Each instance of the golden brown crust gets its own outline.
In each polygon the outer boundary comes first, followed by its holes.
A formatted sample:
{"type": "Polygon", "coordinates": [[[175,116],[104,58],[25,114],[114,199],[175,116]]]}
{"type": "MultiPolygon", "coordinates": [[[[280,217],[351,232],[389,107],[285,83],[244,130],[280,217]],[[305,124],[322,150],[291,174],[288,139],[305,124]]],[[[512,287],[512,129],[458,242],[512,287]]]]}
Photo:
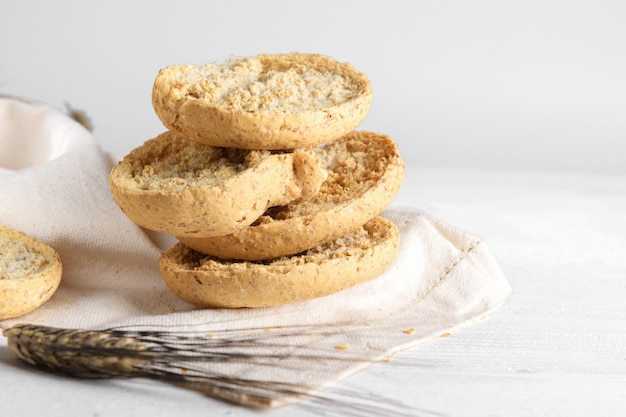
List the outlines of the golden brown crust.
{"type": "Polygon", "coordinates": [[[0,254],[0,320],[17,317],[32,311],[50,299],[60,284],[62,273],[62,265],[58,254],[54,249],[40,241],[19,231],[0,225],[0,246],[3,250],[0,254]]]}
{"type": "Polygon", "coordinates": [[[173,65],[162,69],[155,79],[152,100],[156,114],[168,129],[184,134],[193,140],[215,146],[248,149],[266,150],[289,149],[319,145],[336,139],[355,129],[368,113],[372,99],[372,87],[368,78],[348,63],[341,63],[327,56],[315,54],[290,53],[286,54],[264,54],[238,61],[227,62],[220,66],[173,65]]]}
{"type": "Polygon", "coordinates": [[[316,155],[310,150],[298,150],[291,153],[274,154],[268,151],[239,150],[213,147],[187,140],[169,132],[165,132],[132,151],[112,169],[110,176],[110,187],[116,203],[133,222],[148,229],[183,236],[211,236],[227,234],[252,224],[269,206],[285,204],[295,200],[309,198],[316,193],[325,178],[323,167],[316,155]]]}
{"type": "Polygon", "coordinates": [[[297,302],[328,295],[366,281],[379,275],[394,262],[399,246],[399,232],[391,221],[377,216],[352,233],[319,246],[305,253],[264,262],[226,261],[201,254],[179,243],[162,254],[159,260],[160,269],[166,283],[172,292],[186,302],[202,307],[238,308],[245,307],[266,307],[297,302]]]}
{"type": "Polygon", "coordinates": [[[325,163],[328,176],[317,194],[307,201],[269,209],[255,224],[228,235],[206,238],[178,237],[182,243],[200,252],[225,259],[262,260],[298,253],[345,234],[358,227],[379,214],[392,203],[404,179],[405,167],[396,144],[389,136],[371,132],[352,132],[339,140],[319,148],[319,156],[325,163]]]}

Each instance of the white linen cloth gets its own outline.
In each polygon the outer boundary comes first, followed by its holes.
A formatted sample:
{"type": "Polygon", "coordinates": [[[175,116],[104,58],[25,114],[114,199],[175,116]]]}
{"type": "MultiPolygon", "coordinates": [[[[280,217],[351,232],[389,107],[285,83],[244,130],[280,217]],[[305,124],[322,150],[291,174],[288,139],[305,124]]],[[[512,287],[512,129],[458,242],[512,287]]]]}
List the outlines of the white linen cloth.
{"type": "Polygon", "coordinates": [[[305,348],[337,352],[333,347],[340,346],[350,355],[357,355],[362,361],[347,360],[339,365],[320,363],[314,367],[264,367],[254,370],[225,365],[224,372],[249,373],[253,371],[270,380],[302,382],[312,387],[326,387],[355,372],[373,361],[462,328],[484,318],[501,306],[512,290],[483,239],[419,211],[387,210],[383,215],[394,221],[401,233],[400,253],[392,267],[378,278],[327,297],[279,307],[258,309],[198,309],[179,300],[168,290],[159,273],[157,259],[162,250],[175,242],[171,237],[145,231],[128,220],[115,203],[108,188],[108,175],[114,162],[101,148],[92,134],[66,115],[44,104],[0,96],[0,222],[38,238],[56,249],[63,263],[63,278],[59,289],[47,303],[29,314],[0,323],[2,329],[21,322],[69,328],[102,328],[121,325],[175,326],[200,328],[206,331],[288,328],[292,326],[323,326],[336,329],[325,337],[308,341],[305,348]]]}

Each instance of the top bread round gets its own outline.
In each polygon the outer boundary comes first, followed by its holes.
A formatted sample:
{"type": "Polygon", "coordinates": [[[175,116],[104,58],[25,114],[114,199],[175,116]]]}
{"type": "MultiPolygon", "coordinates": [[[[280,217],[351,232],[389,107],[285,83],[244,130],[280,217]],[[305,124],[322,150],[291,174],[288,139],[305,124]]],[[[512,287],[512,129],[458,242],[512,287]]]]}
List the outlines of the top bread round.
{"type": "Polygon", "coordinates": [[[266,54],[245,58],[231,58],[222,64],[188,65],[173,65],[160,70],[154,82],[152,101],[155,112],[166,127],[200,143],[222,147],[264,150],[278,150],[314,146],[332,141],[354,130],[368,114],[372,100],[372,87],[368,78],[348,63],[341,63],[327,56],[316,54],[291,53],[287,54],[266,54]]]}

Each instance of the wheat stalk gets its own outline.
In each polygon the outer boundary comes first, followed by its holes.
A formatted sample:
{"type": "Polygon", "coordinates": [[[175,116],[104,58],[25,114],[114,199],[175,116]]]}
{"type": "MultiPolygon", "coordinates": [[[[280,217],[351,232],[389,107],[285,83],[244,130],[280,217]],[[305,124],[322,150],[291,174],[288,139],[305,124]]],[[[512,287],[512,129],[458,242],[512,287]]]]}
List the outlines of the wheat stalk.
{"type": "MultiPolygon", "coordinates": [[[[311,408],[319,415],[368,416],[415,415],[415,410],[394,402],[368,394],[338,389],[322,392],[316,388],[293,382],[259,379],[254,376],[240,376],[224,371],[222,365],[229,364],[264,366],[315,366],[323,361],[356,361],[362,363],[364,359],[336,349],[321,352],[302,349],[302,345],[293,345],[294,338],[310,339],[311,327],[292,327],[270,332],[266,329],[248,329],[218,332],[173,331],[169,329],[114,328],[101,330],[64,329],[38,325],[20,324],[2,331],[13,355],[32,366],[52,372],[80,378],[145,378],[167,382],[185,388],[195,390],[219,399],[254,408],[267,408],[300,400],[302,406],[311,408]],[[298,365],[284,359],[296,356],[298,365]]],[[[318,329],[315,333],[316,337],[335,334],[337,329],[318,329]]]]}

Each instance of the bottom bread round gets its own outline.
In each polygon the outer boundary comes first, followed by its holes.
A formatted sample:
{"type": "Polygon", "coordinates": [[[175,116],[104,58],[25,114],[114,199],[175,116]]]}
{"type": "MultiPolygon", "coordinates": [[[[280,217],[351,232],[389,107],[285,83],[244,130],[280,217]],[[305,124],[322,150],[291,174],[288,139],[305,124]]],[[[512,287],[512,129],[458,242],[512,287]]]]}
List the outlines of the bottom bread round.
{"type": "Polygon", "coordinates": [[[266,307],[292,303],[329,295],[376,277],[388,268],[396,258],[400,239],[396,226],[388,219],[376,217],[354,232],[297,255],[287,256],[265,261],[227,261],[202,254],[179,243],[163,253],[159,259],[159,264],[164,280],[171,291],[184,301],[200,307],[240,308],[245,307],[266,307]]]}

